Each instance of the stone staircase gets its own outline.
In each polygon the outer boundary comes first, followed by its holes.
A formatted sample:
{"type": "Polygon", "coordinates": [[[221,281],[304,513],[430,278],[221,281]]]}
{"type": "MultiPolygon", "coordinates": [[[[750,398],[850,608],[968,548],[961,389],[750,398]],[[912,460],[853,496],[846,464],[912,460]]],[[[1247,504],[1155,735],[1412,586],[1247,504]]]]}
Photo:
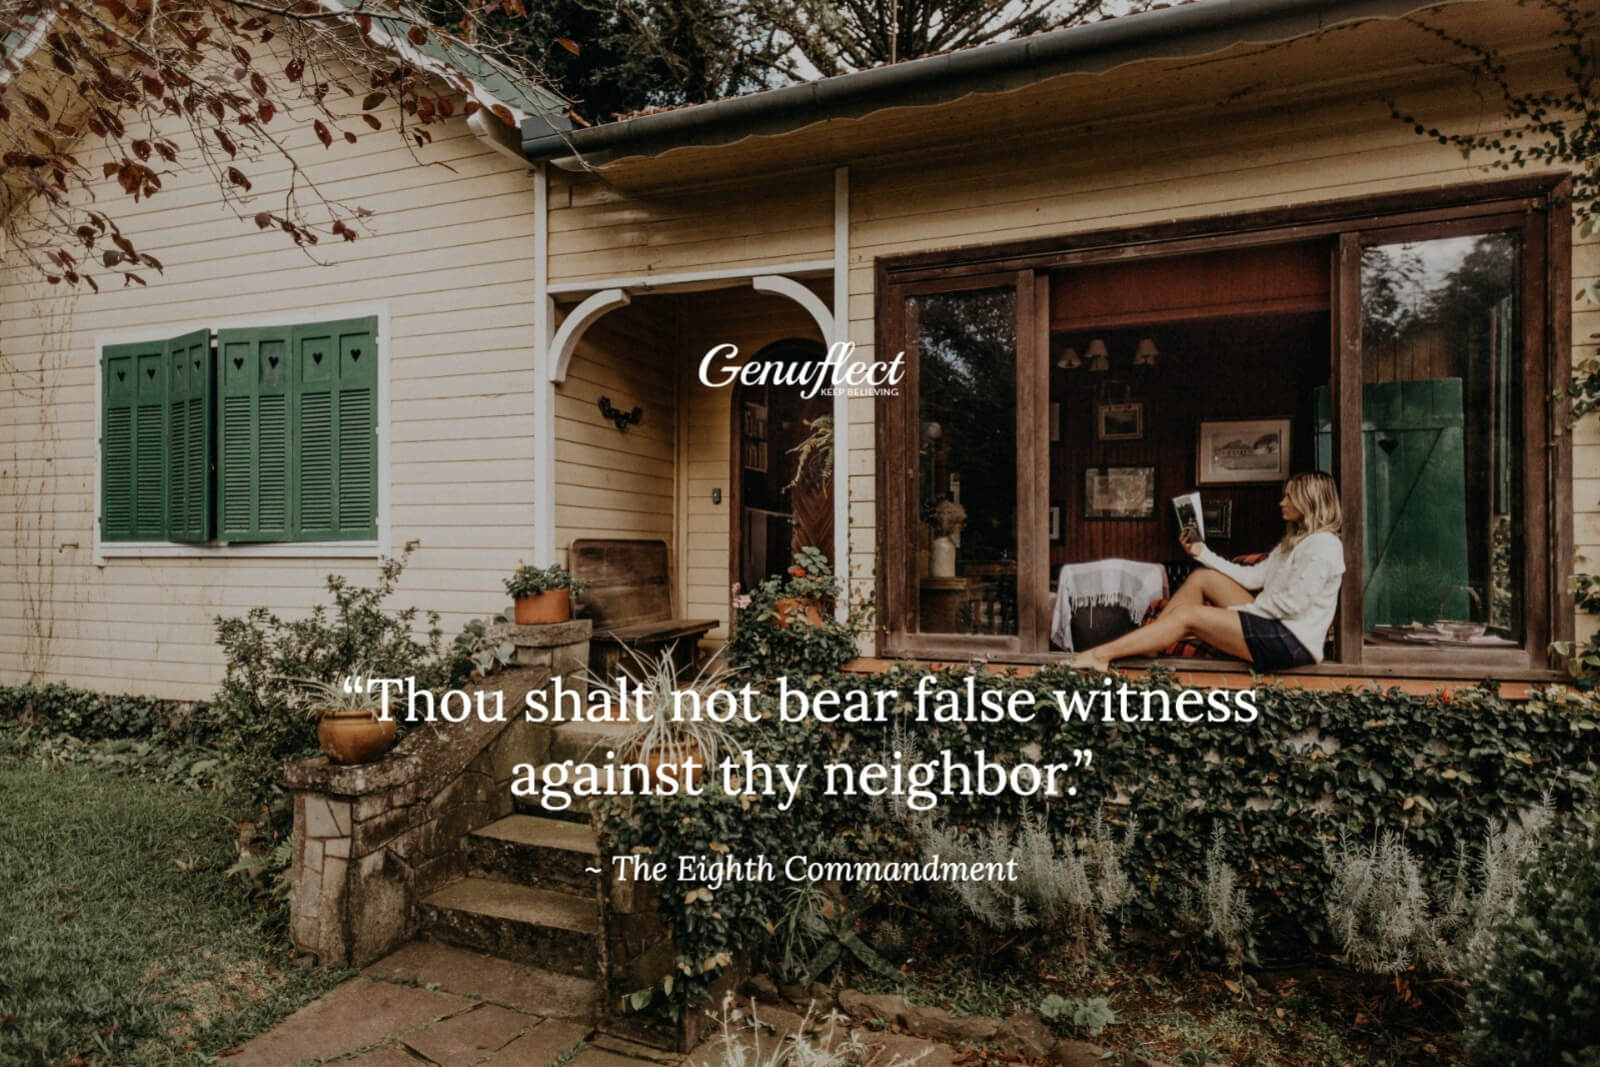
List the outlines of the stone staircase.
{"type": "MultiPolygon", "coordinates": [[[[523,968],[523,983],[562,991],[563,1002],[591,1004],[590,1019],[611,1035],[664,1048],[687,1049],[706,1024],[695,1012],[674,1029],[647,1024],[623,1011],[627,995],[653,986],[675,966],[676,950],[656,916],[655,896],[649,885],[615,880],[602,867],[586,800],[556,812],[511,794],[519,766],[610,762],[628,730],[627,723],[539,725],[513,714],[505,724],[469,721],[442,729],[418,729],[378,763],[340,767],[321,759],[292,764],[285,781],[295,798],[295,855],[292,873],[291,933],[297,945],[333,966],[367,966],[413,937],[475,951],[523,968]]],[[[523,695],[561,676],[569,688],[580,682],[587,663],[588,622],[507,629],[518,650],[519,669],[494,676],[478,688],[502,690],[507,710],[521,708],[523,695]]]]}
{"type": "MultiPolygon", "coordinates": [[[[419,900],[420,936],[592,983],[597,1017],[606,1032],[671,1048],[687,1038],[619,1015],[618,1000],[628,992],[654,984],[671,967],[675,953],[655,917],[654,901],[644,887],[614,882],[601,862],[585,799],[575,799],[571,807],[552,813],[534,800],[518,798],[515,812],[471,831],[465,840],[466,874],[419,900]]],[[[627,728],[625,724],[564,724],[541,728],[548,743],[545,764],[565,762],[603,764],[627,728]]]]}

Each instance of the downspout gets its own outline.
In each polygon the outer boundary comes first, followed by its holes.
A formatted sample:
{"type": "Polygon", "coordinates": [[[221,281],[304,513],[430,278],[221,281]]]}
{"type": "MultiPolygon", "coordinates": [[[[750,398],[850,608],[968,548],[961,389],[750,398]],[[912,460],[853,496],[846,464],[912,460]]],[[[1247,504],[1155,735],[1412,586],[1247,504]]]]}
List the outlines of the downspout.
{"type": "Polygon", "coordinates": [[[548,200],[548,177],[546,165],[541,163],[534,167],[534,383],[534,524],[533,535],[534,557],[539,565],[547,566],[556,563],[555,503],[555,384],[552,379],[551,354],[553,304],[549,296],[548,256],[549,236],[548,200]]]}
{"type": "MultiPolygon", "coordinates": [[[[846,390],[841,390],[833,397],[834,511],[834,557],[836,574],[843,576],[845,597],[836,603],[836,617],[842,621],[848,616],[852,590],[850,548],[850,451],[849,397],[846,390]]],[[[841,166],[835,169],[832,314],[833,334],[830,345],[848,342],[850,330],[848,301],[849,239],[849,168],[841,166]]]]}

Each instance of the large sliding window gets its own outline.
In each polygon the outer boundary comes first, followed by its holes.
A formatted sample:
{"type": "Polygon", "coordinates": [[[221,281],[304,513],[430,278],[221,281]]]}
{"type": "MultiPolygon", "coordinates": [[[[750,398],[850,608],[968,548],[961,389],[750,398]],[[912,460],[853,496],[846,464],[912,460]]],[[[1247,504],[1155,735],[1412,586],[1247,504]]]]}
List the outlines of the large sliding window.
{"type": "Polygon", "coordinates": [[[932,281],[896,291],[899,328],[895,351],[906,351],[910,373],[885,428],[905,463],[884,507],[896,515],[889,538],[904,549],[887,555],[898,611],[894,633],[904,651],[958,647],[994,653],[1021,652],[1036,640],[1037,585],[1026,579],[1038,542],[1034,532],[1041,509],[1033,492],[1034,465],[1027,460],[1036,435],[1034,377],[1027,371],[1033,361],[1034,286],[1031,272],[932,281]]]}
{"type": "Polygon", "coordinates": [[[1448,675],[1548,671],[1547,643],[1570,633],[1571,478],[1562,393],[1570,212],[1556,180],[1533,180],[1183,224],[1163,233],[1098,234],[879,262],[880,349],[907,354],[907,389],[879,400],[881,652],[890,655],[1053,659],[1049,607],[1060,567],[1118,557],[1165,565],[1184,562],[1167,498],[1199,487],[1215,519],[1213,547],[1226,556],[1265,550],[1280,536],[1274,486],[1216,477],[1199,467],[1200,443],[1219,426],[1284,426],[1293,470],[1326,469],[1340,480],[1347,570],[1323,670],[1448,675]],[[1099,501],[1084,502],[1087,473],[1139,473],[1157,496],[1105,519],[1099,501]]]}
{"type": "Polygon", "coordinates": [[[1549,607],[1554,553],[1546,530],[1558,497],[1550,479],[1550,372],[1545,355],[1546,217],[1521,211],[1409,226],[1371,226],[1343,235],[1340,251],[1341,288],[1356,293],[1341,308],[1347,329],[1338,359],[1340,455],[1349,555],[1340,632],[1345,660],[1375,665],[1416,663],[1517,667],[1540,662],[1553,630],[1549,607]]]}

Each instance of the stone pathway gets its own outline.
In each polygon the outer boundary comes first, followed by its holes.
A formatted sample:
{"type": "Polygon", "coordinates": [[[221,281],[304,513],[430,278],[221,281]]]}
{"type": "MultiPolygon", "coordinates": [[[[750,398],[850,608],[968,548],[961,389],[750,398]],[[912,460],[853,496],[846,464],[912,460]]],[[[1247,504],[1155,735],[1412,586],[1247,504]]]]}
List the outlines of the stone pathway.
{"type": "Polygon", "coordinates": [[[620,1053],[589,1039],[592,984],[441,944],[414,941],[374,965],[222,1059],[230,1067],[301,1067],[335,1061],[343,1067],[546,1067],[663,1067],[653,1051],[613,1041],[618,1048],[649,1054],[649,1058],[620,1053]]]}
{"type": "MultiPolygon", "coordinates": [[[[719,1030],[685,1057],[597,1033],[591,1023],[593,984],[435,942],[412,942],[221,1059],[230,1067],[309,1067],[336,1062],[341,1067],[718,1067],[726,1059],[719,1030]]],[[[944,1040],[854,1025],[831,1027],[823,1016],[832,1003],[808,1017],[770,1002],[757,1005],[758,1028],[741,1022],[734,1031],[746,1054],[736,1061],[751,1065],[788,1036],[805,1029],[817,1045],[848,1039],[860,1041],[859,1061],[878,1067],[955,1067],[961,1040],[988,1039],[1059,1067],[1159,1067],[1137,1057],[1113,1055],[1091,1045],[1018,1030],[1014,1023],[951,1017],[937,1009],[910,1007],[900,998],[846,993],[839,998],[855,1018],[900,1025],[944,1040]],[[970,1030],[978,1021],[987,1024],[981,1032],[970,1030]]]]}

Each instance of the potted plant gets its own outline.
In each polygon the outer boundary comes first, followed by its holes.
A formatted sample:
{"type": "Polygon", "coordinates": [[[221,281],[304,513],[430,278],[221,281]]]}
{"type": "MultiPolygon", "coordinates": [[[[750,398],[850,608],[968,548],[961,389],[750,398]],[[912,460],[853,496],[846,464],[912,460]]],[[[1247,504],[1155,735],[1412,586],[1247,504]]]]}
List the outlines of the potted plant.
{"type": "Polygon", "coordinates": [[[384,754],[394,742],[397,726],[395,719],[381,719],[378,699],[366,693],[362,673],[346,677],[339,685],[313,679],[295,679],[308,693],[306,711],[319,717],[317,736],[322,750],[333,763],[347,764],[372,762],[384,754]]]}
{"type": "MultiPolygon", "coordinates": [[[[627,708],[641,713],[623,739],[619,749],[630,762],[645,765],[648,785],[652,787],[663,778],[661,768],[669,764],[677,769],[671,776],[681,790],[693,785],[707,769],[715,765],[721,753],[737,751],[740,747],[724,725],[704,717],[692,717],[693,698],[684,698],[684,717],[674,718],[678,693],[696,693],[700,707],[705,708],[709,695],[724,684],[731,673],[719,664],[715,653],[688,682],[679,682],[672,646],[648,655],[624,645],[636,668],[630,672],[627,708]],[[695,761],[692,770],[686,767],[691,758],[695,761]]],[[[590,684],[612,685],[616,680],[590,677],[590,684]]]]}
{"type": "Polygon", "coordinates": [[[813,627],[820,626],[825,613],[831,613],[838,594],[838,584],[821,550],[814,546],[806,546],[797,551],[789,568],[779,596],[774,603],[774,610],[778,626],[786,628],[793,622],[802,622],[813,627]]]}
{"type": "Polygon", "coordinates": [[[573,578],[566,568],[559,565],[541,568],[523,564],[504,583],[507,593],[515,600],[514,621],[522,625],[557,623],[568,621],[571,617],[571,596],[581,594],[586,585],[584,581],[573,578]]]}

